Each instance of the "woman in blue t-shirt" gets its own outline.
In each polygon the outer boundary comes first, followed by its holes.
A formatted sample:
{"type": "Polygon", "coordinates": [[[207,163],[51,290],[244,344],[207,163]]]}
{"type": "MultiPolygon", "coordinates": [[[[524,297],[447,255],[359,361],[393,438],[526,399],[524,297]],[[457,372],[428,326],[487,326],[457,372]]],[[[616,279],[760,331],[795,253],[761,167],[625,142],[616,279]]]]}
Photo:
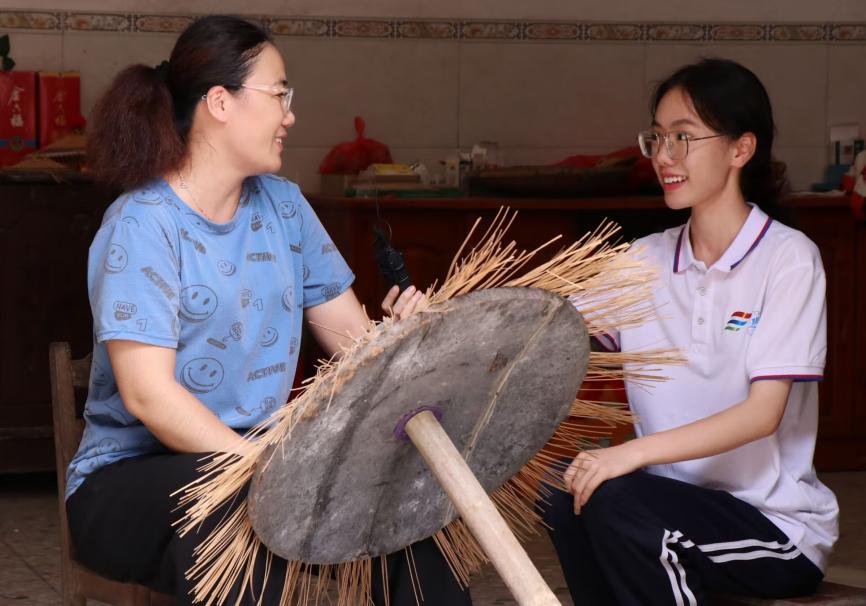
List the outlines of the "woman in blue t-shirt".
{"type": "MultiPolygon", "coordinates": [[[[280,170],[284,138],[295,121],[284,62],[266,31],[239,18],[211,16],[195,21],[179,38],[168,61],[155,68],[135,64],[119,74],[94,109],[89,135],[88,162],[98,180],[124,192],[109,208],[89,252],[88,283],[94,322],[93,362],[82,443],[68,470],[67,511],[77,558],[88,567],[110,578],[140,582],[189,604],[191,584],[184,576],[194,562],[193,550],[228,511],[218,512],[197,532],[179,538],[171,525],[181,514],[172,493],[196,478],[203,453],[231,451],[245,430],[261,422],[288,399],[297,360],[303,317],[326,353],[336,354],[367,326],[366,316],[350,287],[354,276],[296,185],[272,174],[280,170]]],[[[437,604],[470,604],[469,593],[461,589],[431,539],[412,547],[426,602],[437,604]]],[[[373,573],[375,598],[397,604],[416,602],[409,564],[402,555],[389,557],[388,587],[381,587],[382,574],[373,573]]],[[[252,585],[267,588],[263,603],[278,603],[286,563],[276,557],[270,567],[257,566],[252,585]]],[[[382,308],[401,318],[425,304],[422,293],[411,287],[399,295],[395,286],[384,299],[382,308]]],[[[259,594],[244,587],[240,604],[255,604],[259,594]]]]}

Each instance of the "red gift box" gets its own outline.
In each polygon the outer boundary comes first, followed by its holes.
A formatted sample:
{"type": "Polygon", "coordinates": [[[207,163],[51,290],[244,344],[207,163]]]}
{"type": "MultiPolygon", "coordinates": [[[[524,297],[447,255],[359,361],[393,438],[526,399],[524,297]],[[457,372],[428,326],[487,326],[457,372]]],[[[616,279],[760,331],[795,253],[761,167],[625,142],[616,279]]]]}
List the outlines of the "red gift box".
{"type": "Polygon", "coordinates": [[[51,72],[43,71],[38,73],[39,99],[39,146],[42,147],[60,138],[72,130],[83,126],[84,122],[80,112],[80,72],[51,72]]]}
{"type": "Polygon", "coordinates": [[[12,71],[10,72],[0,72],[0,166],[7,166],[17,163],[26,155],[37,148],[37,96],[36,73],[28,71],[12,71]]]}

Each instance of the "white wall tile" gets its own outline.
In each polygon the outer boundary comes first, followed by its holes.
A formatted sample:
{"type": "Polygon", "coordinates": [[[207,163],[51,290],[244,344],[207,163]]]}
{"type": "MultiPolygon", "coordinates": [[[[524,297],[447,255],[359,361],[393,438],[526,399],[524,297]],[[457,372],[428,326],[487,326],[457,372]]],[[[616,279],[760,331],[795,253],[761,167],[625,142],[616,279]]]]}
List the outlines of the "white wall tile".
{"type": "Polygon", "coordinates": [[[827,163],[826,159],[827,153],[823,146],[815,147],[783,147],[777,146],[774,150],[774,156],[779,160],[785,162],[789,182],[793,191],[807,191],[813,183],[824,181],[824,171],[827,163]]]}
{"type": "Polygon", "coordinates": [[[444,147],[457,145],[458,67],[457,42],[405,41],[362,41],[354,40],[324,41],[277,40],[286,62],[288,79],[297,91],[293,105],[296,109],[297,123],[293,130],[293,143],[299,146],[330,146],[355,138],[354,115],[362,115],[367,125],[366,135],[390,146],[444,147]]]}
{"type": "Polygon", "coordinates": [[[298,184],[303,191],[309,193],[319,192],[320,188],[318,169],[320,163],[330,148],[300,147],[286,147],[283,152],[283,162],[279,174],[298,184]]]}
{"type": "Polygon", "coordinates": [[[461,50],[460,144],[464,147],[481,140],[494,140],[507,147],[530,147],[608,146],[611,150],[629,143],[641,124],[642,99],[645,95],[643,46],[618,44],[483,44],[464,44],[461,50]]]}
{"type": "Polygon", "coordinates": [[[86,33],[69,32],[64,35],[62,66],[66,70],[77,70],[81,72],[82,113],[88,116],[95,102],[119,71],[133,63],[143,63],[149,65],[155,65],[168,58],[177,36],[160,34],[86,33]]]}
{"type": "Polygon", "coordinates": [[[675,44],[654,43],[646,45],[646,68],[645,73],[647,88],[647,99],[644,105],[646,120],[646,124],[650,124],[649,109],[649,97],[655,89],[658,84],[680,67],[697,61],[701,58],[717,55],[711,46],[703,44],[675,44]]]}
{"type": "MultiPolygon", "coordinates": [[[[63,38],[60,32],[54,33],[37,33],[12,31],[10,35],[10,57],[16,61],[15,69],[25,71],[58,71],[62,69],[62,46],[63,38]]],[[[1,35],[8,32],[0,32],[1,35]]]]}
{"type": "Polygon", "coordinates": [[[826,117],[827,107],[827,46],[818,44],[803,45],[774,43],[769,45],[741,45],[734,46],[716,45],[719,56],[735,60],[752,69],[765,85],[771,98],[778,134],[776,141],[777,146],[798,147],[807,146],[822,147],[827,139],[826,117]]]}
{"type": "Polygon", "coordinates": [[[718,43],[711,45],[647,45],[647,80],[650,91],[661,80],[679,67],[703,57],[714,56],[738,61],[756,73],[767,89],[773,105],[774,115],[778,131],[777,144],[784,146],[822,146],[826,140],[827,76],[827,44],[736,44],[718,43]]]}
{"type": "Polygon", "coordinates": [[[834,46],[829,48],[828,75],[828,125],[854,123],[859,124],[861,136],[866,136],[866,79],[864,75],[866,71],[866,46],[862,45],[855,46],[834,46]]]}

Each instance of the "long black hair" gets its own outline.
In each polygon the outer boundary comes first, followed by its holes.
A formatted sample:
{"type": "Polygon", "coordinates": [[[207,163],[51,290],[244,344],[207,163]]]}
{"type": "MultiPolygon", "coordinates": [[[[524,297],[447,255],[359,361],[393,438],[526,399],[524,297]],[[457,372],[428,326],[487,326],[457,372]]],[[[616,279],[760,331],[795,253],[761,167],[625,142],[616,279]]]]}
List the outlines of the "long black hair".
{"type": "Polygon", "coordinates": [[[189,135],[197,105],[211,87],[220,85],[231,91],[239,90],[252,69],[254,61],[271,38],[261,27],[239,18],[226,16],[207,16],[192,23],[179,37],[168,61],[159,66],[133,65],[120,72],[95,106],[88,131],[87,161],[97,180],[111,187],[126,190],[139,186],[170,170],[177,169],[186,155],[189,135]]]}
{"type": "Polygon", "coordinates": [[[650,109],[653,118],[662,99],[667,93],[675,89],[680,89],[688,96],[697,114],[706,125],[718,133],[736,139],[746,133],[753,133],[757,141],[754,155],[742,169],[740,181],[740,188],[745,200],[759,204],[767,213],[777,216],[781,213],[778,205],[779,187],[773,170],[772,157],[772,146],[776,130],[769,95],[758,77],[751,71],[737,62],[715,58],[704,58],[697,62],[680,68],[657,86],[651,99],[650,109]]]}

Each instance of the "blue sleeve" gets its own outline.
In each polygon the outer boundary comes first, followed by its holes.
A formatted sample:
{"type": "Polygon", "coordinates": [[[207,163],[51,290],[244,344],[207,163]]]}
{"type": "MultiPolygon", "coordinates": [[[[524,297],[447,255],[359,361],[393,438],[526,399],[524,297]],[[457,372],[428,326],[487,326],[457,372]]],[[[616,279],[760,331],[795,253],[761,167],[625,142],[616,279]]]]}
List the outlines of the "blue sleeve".
{"type": "Polygon", "coordinates": [[[177,347],[179,333],[178,312],[180,281],[178,259],[168,229],[153,217],[122,217],[118,216],[103,225],[96,235],[89,251],[88,268],[88,287],[94,325],[94,336],[99,343],[117,338],[166,347],[177,347]]]}
{"type": "Polygon", "coordinates": [[[309,203],[300,192],[295,185],[291,185],[295,190],[295,201],[301,220],[303,267],[303,307],[307,308],[323,303],[336,297],[348,289],[354,280],[355,276],[325,230],[309,203]]]}

